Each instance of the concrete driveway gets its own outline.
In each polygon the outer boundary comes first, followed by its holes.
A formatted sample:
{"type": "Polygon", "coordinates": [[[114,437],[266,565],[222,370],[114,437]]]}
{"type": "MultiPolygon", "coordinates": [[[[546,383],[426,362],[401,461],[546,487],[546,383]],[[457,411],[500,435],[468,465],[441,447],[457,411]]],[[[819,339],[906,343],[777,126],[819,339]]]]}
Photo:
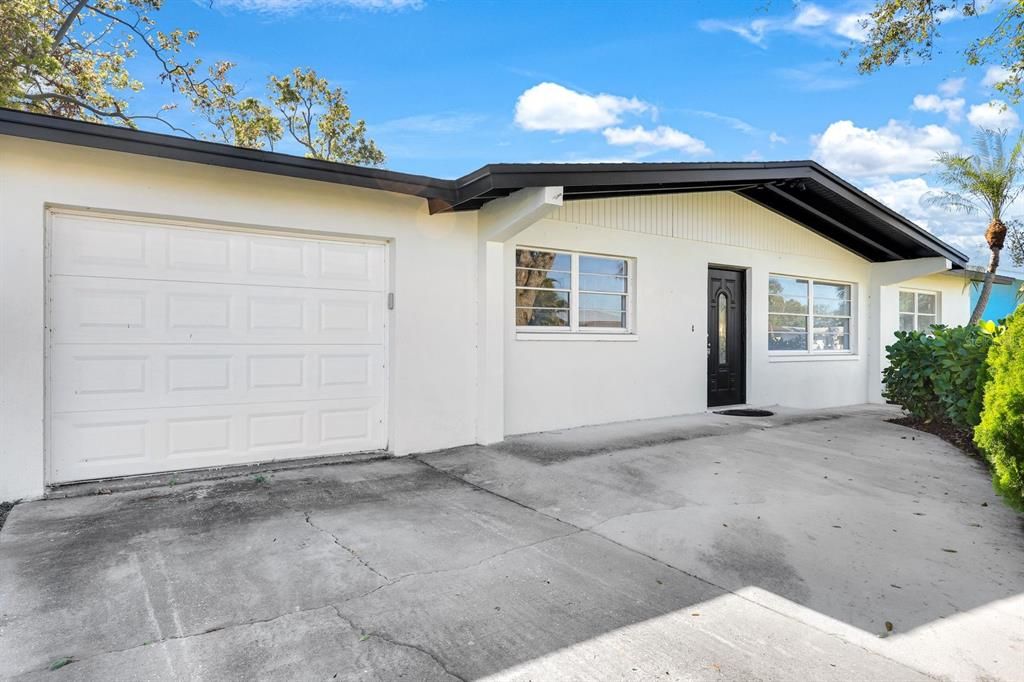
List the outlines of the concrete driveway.
{"type": "Polygon", "coordinates": [[[936,438],[884,422],[888,410],[866,408],[826,413],[789,413],[766,419],[695,416],[581,429],[516,438],[496,447],[471,447],[409,459],[313,467],[232,479],[17,505],[0,534],[0,675],[30,679],[482,679],[892,680],[1024,678],[1024,534],[1021,520],[994,497],[984,468],[936,438]]]}

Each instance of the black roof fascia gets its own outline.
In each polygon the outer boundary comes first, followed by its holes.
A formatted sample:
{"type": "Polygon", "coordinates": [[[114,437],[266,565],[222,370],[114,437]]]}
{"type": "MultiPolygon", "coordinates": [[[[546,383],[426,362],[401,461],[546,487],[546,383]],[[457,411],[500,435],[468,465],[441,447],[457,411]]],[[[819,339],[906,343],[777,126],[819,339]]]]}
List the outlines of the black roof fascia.
{"type": "Polygon", "coordinates": [[[131,129],[0,108],[0,134],[203,164],[394,192],[431,199],[439,198],[448,201],[455,195],[453,181],[306,158],[287,154],[242,148],[229,145],[131,129]]]}
{"type": "MultiPolygon", "coordinates": [[[[525,187],[562,186],[565,200],[629,195],[663,194],[690,191],[734,191],[753,200],[751,189],[760,186],[782,187],[793,199],[786,202],[770,202],[769,208],[872,260],[888,260],[920,257],[924,254],[944,256],[960,268],[967,263],[968,257],[813,161],[775,162],[637,163],[615,164],[495,164],[486,166],[455,181],[456,202],[446,208],[436,201],[431,210],[475,210],[491,199],[525,187]],[[787,186],[799,187],[800,180],[821,187],[835,197],[827,212],[796,196],[787,186]],[[846,239],[836,239],[832,232],[847,232],[846,239]],[[818,229],[825,223],[832,223],[829,230],[818,229]],[[812,221],[805,217],[816,213],[812,221]]],[[[766,206],[762,198],[755,202],[766,206]]]]}
{"type": "Polygon", "coordinates": [[[494,164],[481,167],[455,181],[305,158],[168,135],[0,108],[0,134],[320,181],[405,194],[426,199],[431,213],[476,210],[493,200],[527,187],[562,186],[566,200],[705,191],[733,191],[789,218],[870,260],[888,260],[940,255],[962,268],[968,257],[813,161],[555,164],[494,164]],[[772,186],[771,192],[757,189],[772,186]]]}

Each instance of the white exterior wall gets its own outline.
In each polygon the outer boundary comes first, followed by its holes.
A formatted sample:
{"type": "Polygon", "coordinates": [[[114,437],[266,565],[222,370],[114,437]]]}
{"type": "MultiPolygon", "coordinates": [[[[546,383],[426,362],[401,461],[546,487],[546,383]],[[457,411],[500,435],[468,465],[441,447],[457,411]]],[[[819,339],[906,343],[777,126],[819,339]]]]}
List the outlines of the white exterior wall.
{"type": "MultiPolygon", "coordinates": [[[[870,286],[872,264],[798,225],[732,193],[705,193],[568,202],[551,216],[525,230],[506,244],[505,424],[508,435],[613,421],[706,411],[707,269],[710,264],[747,270],[747,403],[754,405],[779,405],[807,408],[857,404],[881,399],[877,382],[869,381],[872,354],[877,352],[869,336],[872,300],[870,286]],[[635,258],[636,302],[635,336],[600,341],[583,335],[561,338],[516,332],[514,321],[514,252],[517,245],[580,251],[635,258]],[[767,349],[768,277],[775,273],[852,283],[855,300],[854,349],[851,355],[770,356],[767,349]]],[[[944,319],[958,318],[964,296],[954,293],[956,279],[945,275],[916,280],[922,288],[942,288],[944,319]]],[[[895,299],[899,287],[889,287],[893,299],[882,324],[888,339],[898,325],[895,299]]]]}
{"type": "MultiPolygon", "coordinates": [[[[939,297],[939,309],[938,322],[947,326],[958,326],[966,324],[970,318],[970,306],[969,285],[961,273],[938,274],[911,278],[898,283],[879,287],[879,309],[876,313],[881,322],[877,346],[877,360],[868,369],[869,402],[883,402],[882,394],[881,370],[888,365],[885,348],[895,340],[895,331],[899,329],[899,291],[903,289],[937,293],[939,297]]],[[[873,350],[876,343],[871,342],[873,350]]]]}
{"type": "MultiPolygon", "coordinates": [[[[251,229],[386,239],[397,309],[390,315],[388,446],[396,455],[501,439],[501,435],[639,418],[699,412],[706,410],[707,265],[747,268],[747,399],[750,404],[825,407],[879,400],[879,357],[897,325],[898,285],[873,286],[873,265],[795,224],[736,195],[716,193],[562,202],[560,188],[546,188],[494,204],[490,212],[429,215],[425,200],[411,196],[24,139],[0,137],[0,500],[42,495],[45,484],[45,227],[48,206],[251,229]],[[540,340],[517,333],[514,326],[514,248],[516,244],[624,256],[636,259],[636,336],[604,341],[586,337],[540,340]],[[767,352],[767,283],[770,272],[853,283],[856,305],[852,356],[773,358],[767,352]]],[[[912,280],[906,286],[942,292],[942,322],[953,325],[967,320],[968,296],[961,279],[939,274],[912,280]]],[[[917,262],[917,275],[932,265],[917,262]]]]}
{"type": "Polygon", "coordinates": [[[0,438],[0,500],[41,495],[44,487],[44,243],[47,206],[72,207],[239,226],[389,239],[396,306],[389,339],[389,448],[398,455],[476,442],[476,219],[474,213],[429,216],[425,201],[416,197],[106,151],[0,136],[0,438]]]}

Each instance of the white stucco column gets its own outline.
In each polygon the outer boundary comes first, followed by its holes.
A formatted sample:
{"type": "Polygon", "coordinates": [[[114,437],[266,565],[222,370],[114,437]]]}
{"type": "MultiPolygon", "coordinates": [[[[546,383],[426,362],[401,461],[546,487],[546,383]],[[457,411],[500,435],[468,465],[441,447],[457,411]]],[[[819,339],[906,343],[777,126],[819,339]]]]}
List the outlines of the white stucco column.
{"type": "Polygon", "coordinates": [[[867,402],[883,403],[881,371],[887,366],[885,347],[893,341],[893,332],[898,329],[899,315],[899,284],[908,280],[946,271],[953,267],[949,260],[939,257],[899,261],[872,263],[870,280],[868,286],[869,307],[867,336],[868,386],[867,402]]]}
{"type": "Polygon", "coordinates": [[[562,187],[539,187],[520,190],[507,197],[490,202],[480,210],[478,218],[478,301],[477,378],[477,443],[484,444],[498,442],[504,439],[504,347],[506,324],[511,311],[505,311],[505,288],[513,286],[511,278],[506,276],[505,258],[506,244],[524,229],[546,216],[562,205],[562,187]]]}

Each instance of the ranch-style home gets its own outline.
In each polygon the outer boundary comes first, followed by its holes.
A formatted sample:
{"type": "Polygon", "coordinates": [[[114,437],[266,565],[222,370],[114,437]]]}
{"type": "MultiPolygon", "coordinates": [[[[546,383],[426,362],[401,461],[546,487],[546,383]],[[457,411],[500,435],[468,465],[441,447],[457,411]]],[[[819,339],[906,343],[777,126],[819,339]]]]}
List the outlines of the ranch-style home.
{"type": "Polygon", "coordinates": [[[881,401],[880,373],[894,330],[967,321],[966,256],[814,162],[738,163],[496,164],[452,181],[358,167],[0,109],[0,362],[0,500],[41,496],[49,486],[86,480],[367,451],[408,454],[581,425],[702,412],[728,405],[818,408],[881,401]]]}

